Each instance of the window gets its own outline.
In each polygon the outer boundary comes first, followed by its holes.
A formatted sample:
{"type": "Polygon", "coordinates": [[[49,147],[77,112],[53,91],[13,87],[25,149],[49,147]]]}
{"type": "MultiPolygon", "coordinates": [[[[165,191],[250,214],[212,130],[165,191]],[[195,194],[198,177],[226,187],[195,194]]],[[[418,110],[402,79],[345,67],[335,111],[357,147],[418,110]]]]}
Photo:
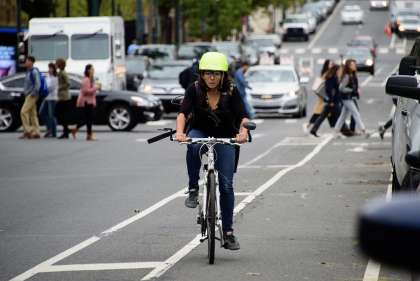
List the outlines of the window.
{"type": "Polygon", "coordinates": [[[292,70],[259,70],[257,71],[247,71],[246,80],[249,82],[294,82],[296,81],[292,70]]]}
{"type": "Polygon", "coordinates": [[[359,49],[353,48],[355,49],[348,49],[345,54],[347,55],[345,56],[369,56],[371,55],[371,51],[368,49],[359,49]]]}
{"type": "Polygon", "coordinates": [[[81,82],[74,79],[75,78],[70,77],[70,89],[75,89],[79,90],[81,87],[81,82]]]}
{"type": "Polygon", "coordinates": [[[189,67],[186,65],[153,65],[149,70],[147,76],[147,78],[156,79],[167,79],[165,80],[171,79],[175,79],[178,81],[179,77],[179,74],[185,69],[189,67]]]}
{"type": "Polygon", "coordinates": [[[152,59],[176,59],[169,48],[141,48],[135,50],[134,55],[137,56],[141,55],[142,56],[146,56],[152,59]]]}
{"type": "Polygon", "coordinates": [[[6,87],[17,88],[23,88],[25,77],[22,77],[12,80],[10,86],[6,86],[6,87]]]}
{"type": "Polygon", "coordinates": [[[373,47],[373,42],[371,41],[362,41],[356,40],[358,41],[353,41],[353,44],[351,45],[356,46],[364,46],[373,47]]]}
{"type": "Polygon", "coordinates": [[[286,18],[286,21],[284,22],[289,23],[305,23],[307,22],[306,18],[286,18]]]}
{"type": "Polygon", "coordinates": [[[109,51],[108,34],[76,34],[71,37],[71,57],[76,60],[89,59],[105,59],[109,57],[109,51]]]}
{"type": "Polygon", "coordinates": [[[194,58],[192,57],[200,58],[207,52],[212,52],[214,51],[213,47],[209,46],[192,46],[184,45],[180,47],[178,51],[178,55],[181,57],[183,57],[194,58]]]}
{"type": "Polygon", "coordinates": [[[68,35],[35,35],[31,37],[29,54],[37,59],[35,60],[55,60],[60,57],[67,59],[68,57],[68,35]]]}
{"type": "Polygon", "coordinates": [[[126,72],[128,74],[140,74],[144,71],[145,71],[147,66],[145,61],[140,59],[127,59],[125,60],[126,72]]]}

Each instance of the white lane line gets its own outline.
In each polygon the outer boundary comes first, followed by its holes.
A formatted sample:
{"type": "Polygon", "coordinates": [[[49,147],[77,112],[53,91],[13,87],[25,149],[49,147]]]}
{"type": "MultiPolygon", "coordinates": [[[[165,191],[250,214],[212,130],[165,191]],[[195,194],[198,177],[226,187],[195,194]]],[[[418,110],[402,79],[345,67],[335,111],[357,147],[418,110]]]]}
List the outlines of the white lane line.
{"type": "Polygon", "coordinates": [[[315,142],[311,143],[280,143],[275,146],[302,146],[313,145],[317,145],[320,143],[318,142],[315,142]]]}
{"type": "Polygon", "coordinates": [[[318,30],[316,35],[312,40],[308,46],[308,49],[311,49],[319,38],[321,37],[323,33],[326,29],[337,14],[341,9],[345,2],[346,1],[340,1],[338,5],[336,7],[333,12],[329,17],[320,30],[318,30]]]}
{"type": "Polygon", "coordinates": [[[394,48],[396,36],[395,33],[392,33],[391,41],[390,44],[389,48],[392,49],[394,48]]]}
{"type": "Polygon", "coordinates": [[[297,120],[291,119],[287,119],[286,121],[285,119],[285,124],[292,124],[297,123],[297,120]]]}
{"type": "MultiPolygon", "coordinates": [[[[319,153],[322,148],[334,137],[331,134],[310,153],[302,160],[298,163],[282,170],[277,173],[277,174],[256,190],[235,207],[233,213],[233,217],[241,211],[258,196],[279,180],[283,176],[288,172],[294,169],[302,166],[311,160],[315,155],[319,153]]],[[[158,267],[156,268],[141,280],[149,280],[153,278],[158,278],[163,274],[177,262],[180,260],[201,242],[199,242],[201,235],[197,235],[192,241],[163,263],[158,267]]]]}
{"type": "Polygon", "coordinates": [[[378,70],[375,71],[374,76],[377,76],[383,71],[384,67],[385,66],[381,66],[378,70]]]}
{"type": "Polygon", "coordinates": [[[360,85],[360,87],[364,87],[365,86],[371,81],[374,76],[373,75],[369,75],[360,85]]]}
{"type": "Polygon", "coordinates": [[[100,237],[95,236],[71,248],[48,260],[36,266],[31,269],[12,279],[9,281],[22,281],[30,278],[42,270],[43,268],[48,267],[57,262],[69,256],[90,245],[101,239],[100,237]]]}
{"type": "Polygon", "coordinates": [[[147,139],[136,139],[136,142],[147,142],[147,139]]]}
{"type": "Polygon", "coordinates": [[[406,49],[407,41],[407,37],[404,37],[402,47],[404,49],[406,49]]]}
{"type": "Polygon", "coordinates": [[[295,54],[301,54],[305,53],[306,50],[303,48],[299,48],[295,50],[295,54]]]}
{"type": "Polygon", "coordinates": [[[254,122],[256,124],[260,124],[264,122],[266,120],[262,119],[253,119],[252,122],[254,122]]]}
{"type": "MultiPolygon", "coordinates": [[[[381,263],[375,261],[371,259],[369,259],[364,276],[363,281],[378,281],[380,271],[381,263]]],[[[392,184],[389,184],[387,190],[385,202],[390,202],[392,198],[392,184]]],[[[392,181],[392,175],[391,173],[390,181],[392,181]]]]}
{"type": "Polygon", "coordinates": [[[393,70],[391,72],[381,84],[381,87],[384,87],[385,86],[387,81],[389,77],[397,71],[399,67],[399,64],[397,64],[393,70]]]}
{"type": "Polygon", "coordinates": [[[325,58],[320,58],[318,59],[317,59],[316,63],[319,64],[324,64],[325,60],[325,58]]]}
{"type": "Polygon", "coordinates": [[[317,54],[321,53],[322,49],[320,48],[313,48],[311,52],[313,54],[317,54]]]}
{"type": "Polygon", "coordinates": [[[286,168],[291,166],[293,165],[269,165],[271,166],[267,166],[267,168],[286,168]]]}
{"type": "Polygon", "coordinates": [[[161,266],[162,262],[134,262],[132,263],[122,263],[88,264],[83,264],[63,265],[59,265],[44,267],[40,272],[56,272],[77,271],[84,271],[107,270],[131,269],[154,268],[161,266]]]}
{"type": "Polygon", "coordinates": [[[338,48],[329,48],[328,51],[329,54],[337,54],[338,52],[338,48]]]}
{"type": "Polygon", "coordinates": [[[281,49],[280,52],[282,54],[287,54],[289,51],[289,49],[281,49]]]}
{"type": "Polygon", "coordinates": [[[389,53],[389,49],[387,48],[379,48],[379,53],[382,54],[388,54],[389,53]]]}
{"type": "Polygon", "coordinates": [[[167,125],[172,123],[175,121],[169,120],[161,120],[157,121],[150,121],[146,122],[146,125],[151,126],[158,126],[167,125]]]}
{"type": "Polygon", "coordinates": [[[396,50],[396,54],[405,54],[406,52],[406,50],[402,48],[397,48],[396,50]]]}
{"type": "Polygon", "coordinates": [[[246,168],[259,169],[263,167],[261,166],[247,166],[247,164],[243,164],[245,165],[238,166],[238,168],[246,168]]]}

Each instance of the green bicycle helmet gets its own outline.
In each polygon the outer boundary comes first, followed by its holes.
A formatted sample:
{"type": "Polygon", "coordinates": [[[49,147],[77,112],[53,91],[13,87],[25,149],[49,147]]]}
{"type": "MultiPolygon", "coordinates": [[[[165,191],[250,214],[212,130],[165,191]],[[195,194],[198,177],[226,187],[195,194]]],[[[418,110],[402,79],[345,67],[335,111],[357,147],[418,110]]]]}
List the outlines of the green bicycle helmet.
{"type": "Polygon", "coordinates": [[[226,58],[224,54],[217,52],[206,52],[202,57],[199,64],[199,70],[202,71],[221,71],[225,72],[228,71],[228,63],[226,58]]]}

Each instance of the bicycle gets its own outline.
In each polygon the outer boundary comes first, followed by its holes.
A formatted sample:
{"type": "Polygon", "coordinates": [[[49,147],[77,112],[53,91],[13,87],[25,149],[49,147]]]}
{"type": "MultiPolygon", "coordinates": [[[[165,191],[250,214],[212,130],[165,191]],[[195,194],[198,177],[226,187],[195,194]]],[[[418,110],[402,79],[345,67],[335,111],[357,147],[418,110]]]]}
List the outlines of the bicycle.
{"type": "MultiPolygon", "coordinates": [[[[204,238],[200,239],[200,243],[208,239],[208,252],[209,264],[213,264],[215,255],[215,240],[219,240],[222,248],[226,248],[226,246],[223,242],[223,231],[220,203],[220,195],[218,187],[219,183],[218,176],[218,172],[215,168],[215,151],[213,146],[216,144],[221,144],[239,146],[243,145],[236,143],[236,138],[216,138],[211,137],[207,138],[187,138],[187,142],[183,142],[180,144],[196,144],[201,143],[209,148],[206,153],[207,159],[207,164],[203,164],[204,178],[204,186],[202,194],[202,199],[199,203],[199,209],[196,223],[201,225],[201,233],[204,238]],[[216,237],[216,225],[219,231],[220,237],[216,237]]],[[[248,129],[248,136],[247,143],[252,141],[250,130],[257,128],[254,122],[246,122],[241,125],[248,129]]],[[[170,141],[177,141],[170,136],[170,141]]]]}

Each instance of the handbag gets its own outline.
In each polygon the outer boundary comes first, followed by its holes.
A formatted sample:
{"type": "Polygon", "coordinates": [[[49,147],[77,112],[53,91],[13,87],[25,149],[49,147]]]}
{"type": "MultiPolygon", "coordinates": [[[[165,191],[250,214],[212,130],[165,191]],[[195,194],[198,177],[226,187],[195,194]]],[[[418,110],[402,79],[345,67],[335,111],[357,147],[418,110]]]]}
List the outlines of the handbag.
{"type": "Polygon", "coordinates": [[[316,77],[313,84],[312,89],[312,91],[316,92],[321,85],[323,83],[324,83],[323,79],[319,77],[316,77]]]}
{"type": "Polygon", "coordinates": [[[328,100],[329,99],[327,94],[326,91],[325,83],[323,82],[315,92],[316,95],[324,100],[328,100]]]}

